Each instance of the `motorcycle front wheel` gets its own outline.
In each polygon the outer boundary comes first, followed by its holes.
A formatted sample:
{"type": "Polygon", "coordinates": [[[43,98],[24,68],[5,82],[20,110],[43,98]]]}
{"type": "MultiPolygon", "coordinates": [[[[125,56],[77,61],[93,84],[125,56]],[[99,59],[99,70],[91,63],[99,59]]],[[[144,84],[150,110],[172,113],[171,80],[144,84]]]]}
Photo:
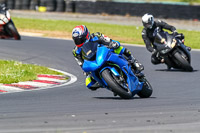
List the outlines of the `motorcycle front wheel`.
{"type": "Polygon", "coordinates": [[[113,92],[120,96],[121,98],[125,99],[129,99],[133,97],[132,92],[129,92],[131,91],[127,88],[123,88],[119,83],[119,81],[117,81],[117,76],[116,78],[114,74],[112,74],[112,73],[109,69],[105,69],[102,73],[102,76],[105,81],[108,85],[108,86],[111,90],[113,92]]]}
{"type": "Polygon", "coordinates": [[[5,31],[9,36],[14,37],[15,40],[21,40],[21,37],[18,32],[13,22],[12,21],[11,19],[10,22],[9,22],[4,26],[5,30],[5,31]]]}
{"type": "Polygon", "coordinates": [[[144,83],[143,84],[142,90],[137,93],[138,96],[142,98],[148,98],[152,95],[153,91],[152,87],[145,77],[143,77],[139,79],[139,81],[144,83]]]}
{"type": "Polygon", "coordinates": [[[180,67],[186,71],[193,71],[193,69],[189,62],[185,57],[187,55],[182,55],[181,53],[177,52],[174,54],[174,56],[177,61],[177,62],[180,66],[180,67]]]}

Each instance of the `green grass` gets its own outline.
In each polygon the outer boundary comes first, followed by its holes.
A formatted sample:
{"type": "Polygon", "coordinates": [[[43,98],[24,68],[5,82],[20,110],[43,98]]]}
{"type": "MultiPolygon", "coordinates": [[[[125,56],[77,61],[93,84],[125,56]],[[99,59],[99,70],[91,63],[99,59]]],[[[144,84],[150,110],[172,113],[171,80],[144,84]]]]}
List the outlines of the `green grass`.
{"type": "MultiPolygon", "coordinates": [[[[87,26],[91,33],[96,32],[101,32],[106,35],[113,39],[123,43],[139,44],[144,45],[144,43],[141,36],[141,32],[143,27],[131,26],[127,26],[111,24],[95,23],[91,23],[79,21],[75,21],[55,20],[43,20],[39,19],[19,18],[15,18],[17,17],[13,18],[14,22],[15,23],[17,28],[24,30],[25,29],[39,30],[44,31],[49,31],[49,35],[51,33],[58,32],[62,32],[67,35],[67,34],[71,36],[71,32],[73,28],[77,25],[79,25],[83,24],[87,26]]],[[[178,29],[179,33],[183,33],[185,36],[185,44],[192,47],[192,48],[199,49],[200,47],[200,43],[199,45],[200,39],[200,31],[191,31],[183,30],[179,30],[178,29]]],[[[49,36],[48,34],[45,36],[49,36]]]]}
{"type": "Polygon", "coordinates": [[[178,30],[179,32],[184,34],[185,36],[185,45],[188,46],[189,46],[194,49],[200,49],[200,31],[190,31],[182,30],[178,30]]]}
{"type": "Polygon", "coordinates": [[[27,81],[36,79],[38,74],[50,74],[61,75],[63,74],[49,69],[47,67],[39,66],[31,64],[24,64],[20,62],[15,61],[1,60],[0,61],[0,83],[8,84],[11,83],[16,83],[22,81],[27,81]]]}

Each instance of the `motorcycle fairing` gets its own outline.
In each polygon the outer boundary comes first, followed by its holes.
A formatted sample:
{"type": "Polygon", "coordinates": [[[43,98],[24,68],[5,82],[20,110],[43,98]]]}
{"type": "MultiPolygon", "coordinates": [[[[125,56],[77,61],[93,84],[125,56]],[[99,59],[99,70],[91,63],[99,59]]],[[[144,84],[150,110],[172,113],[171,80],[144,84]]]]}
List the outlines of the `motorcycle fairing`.
{"type": "Polygon", "coordinates": [[[3,25],[9,22],[10,18],[10,13],[6,10],[1,10],[0,13],[0,25],[3,25]]]}
{"type": "Polygon", "coordinates": [[[133,94],[133,95],[135,94],[142,89],[143,83],[139,82],[138,78],[135,76],[131,69],[131,67],[128,63],[121,55],[115,54],[111,54],[108,59],[108,61],[118,65],[122,71],[126,74],[127,78],[128,85],[130,90],[133,94]]]}
{"type": "Polygon", "coordinates": [[[11,19],[9,11],[6,11],[6,15],[9,21],[11,19]]]}
{"type": "MultiPolygon", "coordinates": [[[[96,80],[104,86],[107,86],[107,83],[103,80],[105,79],[101,79],[100,75],[95,72],[97,70],[102,67],[103,64],[105,64],[105,62],[111,62],[118,65],[122,71],[126,74],[127,78],[127,82],[130,90],[133,94],[134,95],[139,91],[142,89],[143,83],[138,81],[138,79],[133,73],[130,66],[126,60],[120,55],[113,53],[110,52],[114,50],[109,49],[104,46],[98,45],[96,55],[96,60],[93,61],[85,60],[84,61],[82,68],[85,72],[91,72],[92,75],[95,79],[96,80]]],[[[112,73],[116,76],[120,76],[120,75],[116,69],[115,70],[114,66],[105,66],[105,67],[101,69],[100,74],[102,71],[103,70],[107,68],[110,69],[112,73]]]]}

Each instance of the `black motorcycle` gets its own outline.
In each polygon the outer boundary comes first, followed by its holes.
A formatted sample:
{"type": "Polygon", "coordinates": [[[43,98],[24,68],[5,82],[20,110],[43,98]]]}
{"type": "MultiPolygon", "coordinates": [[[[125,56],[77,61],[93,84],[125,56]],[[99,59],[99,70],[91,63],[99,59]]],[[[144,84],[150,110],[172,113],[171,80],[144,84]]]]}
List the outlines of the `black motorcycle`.
{"type": "Polygon", "coordinates": [[[193,71],[193,69],[191,65],[191,57],[190,52],[183,43],[179,35],[169,34],[168,32],[162,31],[158,29],[154,32],[154,34],[155,38],[154,43],[155,46],[157,51],[159,51],[157,57],[158,55],[158,58],[164,59],[165,64],[168,66],[168,69],[174,68],[177,69],[181,69],[185,71],[193,71]]]}

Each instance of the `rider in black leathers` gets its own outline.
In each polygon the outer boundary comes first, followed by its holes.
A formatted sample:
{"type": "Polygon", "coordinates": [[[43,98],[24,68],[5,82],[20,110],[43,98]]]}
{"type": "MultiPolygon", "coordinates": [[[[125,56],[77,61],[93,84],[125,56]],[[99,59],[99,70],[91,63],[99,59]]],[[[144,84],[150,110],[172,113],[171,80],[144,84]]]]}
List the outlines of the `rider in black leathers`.
{"type": "MultiPolygon", "coordinates": [[[[144,27],[142,31],[142,37],[146,46],[147,50],[152,53],[151,60],[152,63],[155,64],[164,63],[164,59],[160,58],[157,49],[156,51],[156,47],[153,43],[155,38],[154,31],[158,28],[162,31],[164,29],[170,30],[173,34],[174,35],[179,37],[182,41],[183,43],[184,41],[184,35],[182,34],[178,34],[175,27],[167,24],[167,23],[160,20],[154,21],[154,19],[153,15],[149,14],[145,14],[142,18],[142,22],[144,27]]],[[[186,47],[190,52],[191,48],[190,47],[186,47]]]]}

